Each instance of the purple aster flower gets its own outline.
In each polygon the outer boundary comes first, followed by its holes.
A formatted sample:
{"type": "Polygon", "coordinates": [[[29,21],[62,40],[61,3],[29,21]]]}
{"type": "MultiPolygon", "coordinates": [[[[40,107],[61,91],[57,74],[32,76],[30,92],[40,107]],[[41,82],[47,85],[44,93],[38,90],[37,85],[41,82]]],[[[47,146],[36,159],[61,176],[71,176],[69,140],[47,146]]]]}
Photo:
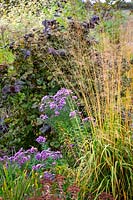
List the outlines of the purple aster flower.
{"type": "Polygon", "coordinates": [[[35,140],[40,144],[45,143],[46,139],[45,137],[41,136],[40,136],[35,140]]]}
{"type": "Polygon", "coordinates": [[[15,156],[19,155],[22,151],[23,153],[23,147],[22,149],[21,147],[19,151],[15,153],[15,156]]]}
{"type": "Polygon", "coordinates": [[[45,166],[42,164],[38,164],[33,166],[32,165],[32,170],[36,170],[35,171],[42,168],[43,167],[45,166]]]}
{"type": "Polygon", "coordinates": [[[14,161],[14,156],[10,156],[12,157],[9,157],[9,161],[11,162],[14,161]]]}
{"type": "Polygon", "coordinates": [[[66,103],[66,102],[64,98],[61,98],[59,102],[59,106],[57,107],[62,108],[63,108],[66,103]]]}
{"type": "Polygon", "coordinates": [[[37,148],[33,147],[32,147],[25,152],[28,153],[35,154],[33,153],[37,152],[37,148]]]}
{"type": "Polygon", "coordinates": [[[69,145],[71,148],[74,147],[74,144],[69,144],[69,145]]]}
{"type": "Polygon", "coordinates": [[[3,156],[4,161],[5,160],[8,160],[9,157],[7,156],[3,156]]]}
{"type": "Polygon", "coordinates": [[[14,88],[16,93],[20,92],[20,91],[22,87],[19,85],[15,85],[14,88]]]}
{"type": "Polygon", "coordinates": [[[47,115],[43,115],[43,114],[39,117],[43,120],[49,119],[48,118],[48,116],[47,115]]]}
{"type": "Polygon", "coordinates": [[[77,100],[77,96],[72,96],[73,101],[74,100],[77,100]]]}
{"type": "Polygon", "coordinates": [[[0,157],[0,162],[3,162],[4,160],[4,158],[0,157]]]}
{"type": "Polygon", "coordinates": [[[44,173],[44,179],[51,180],[53,180],[55,178],[55,174],[51,174],[50,172],[46,171],[44,173]]]}
{"type": "Polygon", "coordinates": [[[47,158],[51,156],[51,152],[47,150],[43,150],[41,153],[41,156],[42,160],[46,160],[47,158]]]}
{"type": "Polygon", "coordinates": [[[5,94],[10,93],[10,86],[8,85],[6,85],[2,88],[2,92],[5,96],[5,94]]]}
{"type": "Polygon", "coordinates": [[[14,161],[20,160],[18,159],[22,157],[26,154],[23,152],[23,151],[22,147],[14,156],[14,161]]]}
{"type": "Polygon", "coordinates": [[[60,113],[57,111],[55,111],[55,116],[59,116],[60,113]]]}
{"type": "Polygon", "coordinates": [[[35,157],[36,160],[41,160],[42,158],[42,157],[41,153],[37,153],[35,157]]]}
{"type": "Polygon", "coordinates": [[[91,22],[94,23],[98,24],[99,19],[100,20],[99,16],[94,15],[91,19],[91,22]]]}
{"type": "Polygon", "coordinates": [[[31,55],[31,51],[29,50],[23,49],[24,57],[24,59],[26,59],[31,55]]]}
{"type": "Polygon", "coordinates": [[[56,100],[61,97],[66,96],[68,96],[73,93],[71,90],[64,88],[60,89],[53,97],[54,100],[56,100]]]}
{"type": "Polygon", "coordinates": [[[47,94],[46,97],[45,95],[42,99],[42,102],[45,103],[47,99],[48,101],[49,97],[47,94]]]}
{"type": "Polygon", "coordinates": [[[23,152],[18,153],[20,154],[15,154],[14,157],[19,158],[24,156],[26,154],[23,152]]]}
{"type": "Polygon", "coordinates": [[[55,109],[56,108],[56,104],[54,102],[50,102],[49,106],[51,110],[52,109],[55,109]]]}
{"type": "Polygon", "coordinates": [[[42,103],[39,108],[40,112],[43,112],[45,107],[44,103],[43,105],[42,103]]]}
{"type": "Polygon", "coordinates": [[[19,161],[18,159],[18,164],[22,165],[26,163],[30,158],[30,156],[25,157],[27,156],[22,157],[19,161]]]}
{"type": "Polygon", "coordinates": [[[81,120],[84,122],[85,122],[89,121],[89,117],[87,117],[81,120]]]}
{"type": "Polygon", "coordinates": [[[69,117],[74,118],[76,115],[77,111],[76,110],[71,112],[70,111],[69,117]]]}
{"type": "Polygon", "coordinates": [[[33,167],[32,165],[32,170],[36,171],[36,165],[34,165],[33,167]]]}
{"type": "Polygon", "coordinates": [[[52,152],[51,155],[51,157],[55,160],[63,157],[62,156],[62,155],[60,151],[55,151],[57,152],[52,152]]]}

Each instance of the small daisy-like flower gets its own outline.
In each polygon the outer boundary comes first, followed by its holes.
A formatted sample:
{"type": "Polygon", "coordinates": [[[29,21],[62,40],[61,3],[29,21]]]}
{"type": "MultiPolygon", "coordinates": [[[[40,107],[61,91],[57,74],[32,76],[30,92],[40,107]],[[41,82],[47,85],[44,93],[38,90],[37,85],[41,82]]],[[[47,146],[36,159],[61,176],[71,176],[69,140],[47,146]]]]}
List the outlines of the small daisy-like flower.
{"type": "Polygon", "coordinates": [[[77,111],[75,109],[74,111],[70,112],[69,117],[74,118],[76,115],[77,111]]]}
{"type": "Polygon", "coordinates": [[[46,139],[45,137],[41,136],[39,136],[36,140],[37,142],[41,144],[41,143],[45,143],[46,139]]]}

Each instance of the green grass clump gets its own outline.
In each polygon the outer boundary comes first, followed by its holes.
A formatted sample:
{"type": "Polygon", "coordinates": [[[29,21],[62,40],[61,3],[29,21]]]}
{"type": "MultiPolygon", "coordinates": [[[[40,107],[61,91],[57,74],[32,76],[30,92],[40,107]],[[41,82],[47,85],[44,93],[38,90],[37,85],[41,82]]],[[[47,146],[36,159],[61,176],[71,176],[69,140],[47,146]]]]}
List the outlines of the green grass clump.
{"type": "Polygon", "coordinates": [[[3,169],[2,167],[0,168],[1,178],[1,186],[0,195],[3,199],[12,200],[22,200],[27,198],[30,194],[34,195],[34,192],[36,192],[38,188],[38,180],[39,180],[37,176],[34,172],[31,172],[29,175],[28,172],[25,168],[25,170],[20,169],[16,164],[16,166],[14,165],[8,164],[8,168],[6,165],[3,165],[3,169]],[[34,186],[36,186],[36,189],[34,189],[34,186]]]}
{"type": "Polygon", "coordinates": [[[131,76],[132,66],[130,63],[130,59],[131,53],[130,48],[125,49],[126,44],[124,39],[120,36],[119,47],[116,43],[112,44],[106,32],[100,34],[100,41],[98,45],[94,45],[89,53],[87,52],[87,48],[85,44],[80,38],[80,31],[78,39],[79,45],[75,50],[74,46],[74,42],[71,46],[71,52],[75,60],[77,67],[71,70],[72,76],[72,80],[58,68],[57,73],[61,74],[64,80],[64,85],[66,85],[73,89],[81,101],[84,106],[84,114],[92,119],[92,139],[90,142],[84,138],[83,142],[79,141],[84,145],[79,146],[82,153],[81,158],[77,161],[75,170],[76,180],[81,189],[81,191],[79,199],[89,199],[89,196],[93,196],[94,199],[99,199],[101,194],[110,194],[115,199],[131,199],[133,194],[132,186],[133,172],[132,145],[133,147],[132,134],[132,120],[131,115],[132,95],[131,90],[132,84],[130,85],[128,81],[131,76]]]}

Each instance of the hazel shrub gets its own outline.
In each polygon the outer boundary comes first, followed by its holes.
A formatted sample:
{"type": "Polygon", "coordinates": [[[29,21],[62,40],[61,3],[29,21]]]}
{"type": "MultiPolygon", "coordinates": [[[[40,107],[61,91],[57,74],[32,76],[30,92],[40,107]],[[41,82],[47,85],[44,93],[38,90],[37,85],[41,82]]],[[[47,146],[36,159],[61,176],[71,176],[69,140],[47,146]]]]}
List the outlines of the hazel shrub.
{"type": "MultiPolygon", "coordinates": [[[[77,6],[76,1],[72,4],[79,10],[77,18],[73,8],[71,5],[72,2],[65,3],[64,1],[59,5],[60,2],[44,2],[47,4],[41,7],[40,2],[35,1],[22,2],[16,5],[13,0],[14,5],[6,6],[2,0],[2,9],[7,9],[7,15],[2,14],[1,23],[1,39],[2,50],[4,49],[12,54],[12,58],[11,61],[2,62],[0,66],[1,71],[0,88],[1,91],[0,96],[0,106],[2,109],[2,115],[1,117],[7,127],[1,135],[0,149],[4,149],[10,152],[14,150],[14,147],[18,151],[22,145],[24,149],[28,149],[30,145],[35,145],[34,140],[40,132],[37,119],[39,116],[38,105],[43,95],[52,94],[58,91],[58,88],[65,87],[64,80],[68,80],[71,84],[72,87],[75,92],[79,85],[78,81],[80,80],[79,73],[75,76],[75,73],[80,69],[85,70],[81,67],[89,63],[90,75],[88,75],[94,79],[93,68],[96,68],[96,76],[98,80],[97,84],[100,89],[100,93],[103,94],[102,70],[100,66],[102,65],[101,57],[94,46],[98,41],[90,37],[90,30],[95,28],[101,24],[100,15],[95,15],[86,20],[85,15],[82,19],[81,13],[85,8],[81,2],[77,6]],[[91,50],[95,48],[95,52],[91,50]],[[37,15],[37,9],[39,13],[37,15]]],[[[45,129],[49,132],[51,128],[45,124],[45,129]]],[[[86,94],[90,88],[90,87],[84,88],[85,95],[86,94]]],[[[85,83],[88,79],[83,71],[85,83]]],[[[127,86],[129,82],[125,77],[124,80],[127,86]]],[[[55,112],[58,118],[59,111],[57,109],[55,112]]],[[[88,83],[93,87],[93,80],[88,83]]],[[[78,95],[83,99],[80,90],[78,95]]],[[[70,115],[74,115],[74,113],[69,113],[70,115]]],[[[110,61],[108,62],[111,66],[110,61]]],[[[59,143],[57,145],[59,148],[59,143]]]]}
{"type": "MultiPolygon", "coordinates": [[[[94,28],[96,24],[89,21],[77,21],[72,18],[69,20],[66,16],[67,27],[63,28],[61,24],[57,18],[47,19],[44,14],[43,18],[38,18],[36,22],[39,20],[39,27],[25,29],[18,35],[14,32],[15,36],[11,35],[13,38],[10,37],[6,38],[7,33],[3,31],[5,44],[2,41],[2,46],[12,53],[13,59],[11,63],[7,63],[5,68],[2,63],[2,72],[0,82],[1,95],[0,93],[2,112],[2,118],[7,126],[6,132],[2,133],[0,147],[2,149],[8,150],[10,153],[15,147],[16,152],[22,145],[24,149],[28,149],[32,140],[34,146],[34,138],[40,133],[37,119],[39,116],[38,105],[43,95],[55,93],[58,89],[64,85],[60,75],[60,84],[57,80],[57,76],[56,72],[59,65],[65,73],[72,79],[72,70],[76,65],[70,52],[72,44],[71,40],[76,41],[74,35],[79,27],[81,31],[81,36],[86,43],[89,51],[88,39],[87,35],[90,28],[94,28]]],[[[7,20],[11,18],[12,11],[10,11],[7,20]]],[[[29,8],[28,5],[24,7],[24,11],[29,8]]],[[[9,22],[7,22],[11,28],[14,26],[9,22]]],[[[21,25],[25,22],[17,20],[18,21],[21,25]]],[[[10,33],[12,33],[12,29],[11,30],[6,26],[10,33]]],[[[58,115],[57,110],[55,115],[58,115]]],[[[14,9],[18,8],[14,6],[14,9]]]]}

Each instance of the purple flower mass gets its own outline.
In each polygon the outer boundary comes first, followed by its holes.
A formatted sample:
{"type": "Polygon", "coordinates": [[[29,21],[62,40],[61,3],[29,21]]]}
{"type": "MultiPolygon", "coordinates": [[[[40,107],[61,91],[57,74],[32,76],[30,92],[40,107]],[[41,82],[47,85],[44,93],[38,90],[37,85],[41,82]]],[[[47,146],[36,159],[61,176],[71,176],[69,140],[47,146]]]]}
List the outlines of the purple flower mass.
{"type": "Polygon", "coordinates": [[[32,170],[34,170],[35,171],[44,167],[44,164],[38,164],[33,166],[32,165],[32,170]]]}
{"type": "Polygon", "coordinates": [[[30,156],[24,156],[18,160],[18,164],[21,165],[22,165],[28,161],[29,159],[30,161],[30,156]]]}
{"type": "Polygon", "coordinates": [[[64,96],[65,97],[66,97],[73,93],[71,90],[64,88],[60,89],[53,97],[54,100],[57,100],[64,96]]]}
{"type": "Polygon", "coordinates": [[[48,116],[47,115],[43,115],[43,114],[39,117],[43,120],[49,119],[48,118],[48,116]]]}
{"type": "Polygon", "coordinates": [[[51,156],[50,154],[51,158],[53,158],[54,160],[62,158],[62,155],[60,151],[55,151],[57,152],[51,152],[51,156]]]}
{"type": "Polygon", "coordinates": [[[76,96],[72,96],[73,101],[74,100],[77,100],[79,98],[76,96]]]}
{"type": "Polygon", "coordinates": [[[60,113],[57,111],[55,111],[55,116],[58,116],[60,113]]]}
{"type": "MultiPolygon", "coordinates": [[[[67,104],[67,97],[69,96],[71,96],[72,99],[72,100],[76,100],[77,98],[77,96],[72,96],[71,95],[74,93],[70,90],[65,88],[63,88],[58,91],[57,92],[54,96],[47,95],[42,98],[39,110],[41,111],[39,112],[44,112],[46,113],[47,110],[51,110],[51,111],[53,110],[55,115],[54,116],[58,116],[60,115],[60,111],[64,109],[66,104],[67,104]]],[[[40,118],[44,120],[49,118],[48,117],[46,114],[45,115],[41,114],[40,118]]],[[[54,115],[50,115],[52,116],[54,115]]]]}
{"type": "Polygon", "coordinates": [[[22,88],[22,85],[18,85],[14,84],[15,85],[5,85],[2,89],[2,94],[6,95],[7,94],[14,94],[20,92],[22,88]]]}
{"type": "Polygon", "coordinates": [[[6,85],[2,88],[2,92],[5,96],[5,94],[10,93],[10,86],[8,85],[6,85]]]}
{"type": "Polygon", "coordinates": [[[55,109],[56,108],[56,104],[54,102],[50,102],[49,105],[50,109],[55,109]]]}
{"type": "Polygon", "coordinates": [[[44,173],[44,179],[51,180],[53,180],[55,178],[55,174],[51,174],[50,172],[46,171],[44,173]]]}
{"type": "Polygon", "coordinates": [[[45,143],[46,139],[45,137],[41,136],[39,136],[36,140],[39,144],[44,143],[45,143]]]}
{"type": "Polygon", "coordinates": [[[38,152],[35,156],[36,161],[37,160],[41,160],[42,158],[42,156],[40,152],[38,152]]]}
{"type": "Polygon", "coordinates": [[[33,154],[37,152],[37,148],[33,147],[32,146],[30,150],[29,148],[26,152],[27,153],[29,153],[33,154]]]}
{"type": "Polygon", "coordinates": [[[69,117],[74,118],[76,115],[77,111],[76,110],[71,112],[70,111],[69,117]]]}
{"type": "Polygon", "coordinates": [[[85,122],[89,121],[89,117],[87,117],[81,120],[84,122],[85,122]]]}
{"type": "MultiPolygon", "coordinates": [[[[26,150],[26,151],[22,148],[12,156],[9,157],[7,156],[0,157],[0,162],[4,163],[8,168],[9,164],[14,164],[19,166],[19,168],[23,166],[24,164],[28,165],[28,163],[29,163],[31,167],[31,163],[36,163],[36,164],[32,166],[32,170],[36,170],[44,168],[48,167],[47,166],[47,159],[48,161],[48,158],[51,163],[51,167],[56,164],[55,160],[62,158],[62,153],[61,155],[60,151],[51,151],[51,149],[49,148],[40,152],[39,152],[37,148],[33,147],[29,148],[31,149],[26,150]]],[[[35,140],[41,144],[43,144],[46,140],[46,138],[41,136],[40,136],[35,140]]],[[[46,172],[46,177],[48,178],[50,174],[46,172]]]]}

